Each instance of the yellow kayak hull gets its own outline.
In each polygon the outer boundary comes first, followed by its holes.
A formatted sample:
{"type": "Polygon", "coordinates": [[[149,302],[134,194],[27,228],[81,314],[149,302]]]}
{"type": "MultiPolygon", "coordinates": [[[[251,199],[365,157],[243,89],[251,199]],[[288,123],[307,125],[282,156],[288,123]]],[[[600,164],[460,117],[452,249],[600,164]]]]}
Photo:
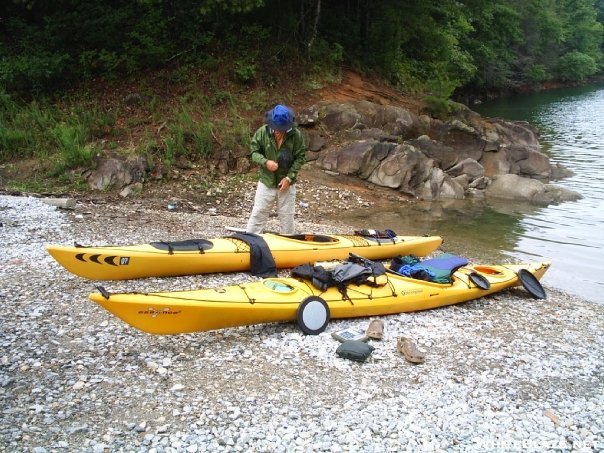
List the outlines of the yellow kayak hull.
{"type": "Polygon", "coordinates": [[[472,265],[463,267],[454,273],[451,284],[440,284],[418,280],[388,273],[388,284],[377,288],[366,285],[350,285],[347,294],[350,299],[345,299],[335,287],[322,292],[306,281],[293,278],[269,278],[240,285],[234,285],[217,288],[188,291],[149,293],[120,293],[105,295],[94,293],[90,295],[90,299],[135,328],[151,334],[178,334],[265,323],[295,321],[299,305],[309,296],[319,296],[328,303],[331,319],[375,316],[431,309],[471,300],[521,284],[517,273],[524,268],[540,280],[551,264],[547,262],[534,262],[520,265],[472,265]],[[470,276],[474,271],[490,281],[490,289],[480,289],[471,281],[470,276]]]}
{"type": "MultiPolygon", "coordinates": [[[[93,280],[120,280],[150,277],[166,277],[221,272],[237,272],[250,270],[250,247],[240,239],[226,238],[209,239],[212,248],[183,251],[159,249],[151,244],[124,246],[107,246],[91,247],[50,245],[45,248],[57,262],[70,272],[81,277],[93,280]]],[[[371,260],[387,259],[399,255],[415,255],[419,257],[425,256],[435,251],[443,241],[440,236],[397,236],[391,240],[376,240],[354,235],[297,235],[292,237],[268,233],[262,235],[272,254],[277,268],[289,268],[310,262],[347,259],[351,252],[371,260]]]]}

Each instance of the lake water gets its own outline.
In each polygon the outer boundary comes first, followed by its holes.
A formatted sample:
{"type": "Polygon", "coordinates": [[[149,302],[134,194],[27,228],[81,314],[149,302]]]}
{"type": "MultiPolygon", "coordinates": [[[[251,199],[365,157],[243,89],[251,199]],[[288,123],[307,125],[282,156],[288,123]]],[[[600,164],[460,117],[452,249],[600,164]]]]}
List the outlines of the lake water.
{"type": "Polygon", "coordinates": [[[595,302],[604,303],[604,85],[568,89],[562,89],[511,98],[475,107],[476,111],[486,116],[528,121],[537,127],[541,134],[540,142],[554,164],[558,162],[574,172],[574,176],[553,183],[580,192],[584,198],[578,201],[543,207],[508,202],[460,201],[398,204],[387,209],[345,213],[345,220],[358,227],[371,228],[390,228],[402,234],[438,234],[445,238],[444,250],[468,255],[477,260],[493,262],[505,261],[551,260],[552,266],[543,279],[544,285],[557,288],[595,302]]]}

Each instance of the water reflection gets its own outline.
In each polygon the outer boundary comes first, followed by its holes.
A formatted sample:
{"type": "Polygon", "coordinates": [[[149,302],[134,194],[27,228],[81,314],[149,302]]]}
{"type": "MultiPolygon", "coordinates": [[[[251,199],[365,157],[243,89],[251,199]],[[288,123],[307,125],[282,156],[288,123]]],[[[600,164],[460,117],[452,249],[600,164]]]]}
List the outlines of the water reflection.
{"type": "Polygon", "coordinates": [[[510,256],[505,252],[515,249],[521,236],[527,234],[527,227],[522,220],[527,216],[534,215],[545,208],[523,203],[512,204],[503,202],[489,202],[482,200],[449,200],[441,202],[413,202],[389,206],[385,208],[360,210],[344,213],[347,222],[360,228],[391,229],[401,234],[418,235],[442,235],[445,239],[444,249],[451,252],[465,255],[491,263],[502,260],[510,256]]]}

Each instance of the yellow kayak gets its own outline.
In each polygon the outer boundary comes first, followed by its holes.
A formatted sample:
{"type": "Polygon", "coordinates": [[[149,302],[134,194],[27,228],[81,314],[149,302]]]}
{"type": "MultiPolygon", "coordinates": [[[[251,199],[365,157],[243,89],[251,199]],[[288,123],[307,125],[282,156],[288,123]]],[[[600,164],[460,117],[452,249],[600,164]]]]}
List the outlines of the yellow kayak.
{"type": "MultiPolygon", "coordinates": [[[[174,242],[154,242],[147,244],[127,246],[71,246],[49,245],[46,249],[58,263],[73,274],[92,280],[119,280],[140,278],[190,275],[219,272],[235,272],[250,270],[250,245],[232,236],[208,240],[204,239],[174,242]]],[[[323,235],[315,234],[283,235],[267,233],[261,235],[271,252],[277,268],[290,268],[305,263],[346,258],[352,252],[365,258],[376,260],[386,259],[399,255],[425,256],[435,251],[443,241],[440,236],[396,236],[388,239],[351,235],[323,235]]]]}
{"type": "Polygon", "coordinates": [[[90,299],[135,328],[151,334],[179,334],[263,323],[299,321],[300,308],[305,302],[321,300],[328,306],[329,315],[332,319],[375,316],[431,309],[474,299],[522,284],[526,289],[525,281],[527,276],[539,287],[539,280],[550,266],[550,262],[535,262],[521,265],[470,265],[462,267],[453,273],[451,283],[436,283],[405,277],[388,272],[385,276],[387,281],[383,286],[376,287],[365,284],[348,286],[345,297],[335,286],[322,291],[313,286],[309,281],[295,278],[269,278],[240,285],[234,285],[211,289],[171,292],[145,293],[119,293],[111,294],[99,287],[100,292],[91,294],[90,299]]]}

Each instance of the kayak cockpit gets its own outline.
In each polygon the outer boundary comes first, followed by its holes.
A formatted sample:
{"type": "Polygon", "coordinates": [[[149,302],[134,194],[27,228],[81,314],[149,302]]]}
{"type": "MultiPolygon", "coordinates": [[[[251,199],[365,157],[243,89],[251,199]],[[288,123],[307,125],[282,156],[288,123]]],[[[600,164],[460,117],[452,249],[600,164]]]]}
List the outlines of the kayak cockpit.
{"type": "Polygon", "coordinates": [[[284,234],[275,234],[281,237],[298,241],[307,242],[331,243],[335,243],[339,242],[339,239],[327,235],[313,234],[294,234],[290,235],[284,234]]]}
{"type": "Polygon", "coordinates": [[[281,279],[269,278],[262,281],[263,286],[274,292],[279,293],[293,293],[296,289],[285,281],[281,279]]]}
{"type": "Polygon", "coordinates": [[[151,242],[150,245],[155,248],[159,250],[167,251],[172,254],[175,251],[198,251],[203,253],[203,251],[211,249],[214,245],[211,241],[204,239],[188,239],[190,240],[174,241],[161,241],[151,242]]]}

